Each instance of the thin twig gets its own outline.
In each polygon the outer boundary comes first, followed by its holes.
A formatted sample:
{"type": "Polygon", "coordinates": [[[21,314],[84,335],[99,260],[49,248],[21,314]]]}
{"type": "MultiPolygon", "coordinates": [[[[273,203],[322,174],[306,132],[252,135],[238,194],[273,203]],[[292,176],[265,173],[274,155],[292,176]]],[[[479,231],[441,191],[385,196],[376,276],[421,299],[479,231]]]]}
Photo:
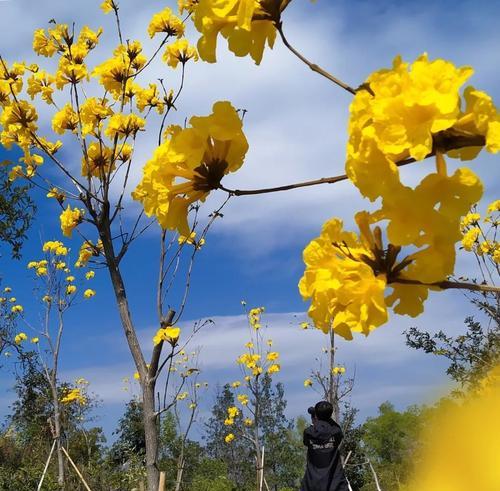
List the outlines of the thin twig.
{"type": "Polygon", "coordinates": [[[280,21],[276,26],[278,32],[285,46],[297,57],[304,63],[313,71],[321,75],[340,87],[345,90],[354,95],[356,94],[356,90],[344,82],[334,76],[316,64],[312,63],[293,47],[288,41],[283,32],[282,24],[280,21]]]}
{"type": "MultiPolygon", "coordinates": [[[[484,146],[485,142],[485,137],[481,135],[459,134],[452,131],[445,131],[434,135],[434,148],[425,158],[431,157],[435,155],[438,148],[445,152],[466,147],[479,146],[484,146]]],[[[220,189],[234,196],[239,196],[265,194],[318,185],[323,184],[331,184],[347,180],[350,178],[345,174],[335,176],[306,181],[275,187],[246,190],[232,189],[219,185],[220,189]]],[[[395,163],[396,167],[400,167],[417,162],[414,158],[407,158],[395,163]]]]}

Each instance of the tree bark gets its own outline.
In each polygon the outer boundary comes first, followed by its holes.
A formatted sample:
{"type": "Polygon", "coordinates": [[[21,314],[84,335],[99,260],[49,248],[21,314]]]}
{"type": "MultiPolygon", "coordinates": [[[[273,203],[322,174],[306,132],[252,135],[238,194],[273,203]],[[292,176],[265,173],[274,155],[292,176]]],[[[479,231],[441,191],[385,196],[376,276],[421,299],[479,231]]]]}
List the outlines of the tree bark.
{"type": "Polygon", "coordinates": [[[155,381],[146,381],[143,386],[143,405],[146,457],[147,491],[157,491],[159,482],[159,470],[157,464],[158,453],[159,433],[158,423],[155,408],[155,381]]]}
{"type": "Polygon", "coordinates": [[[158,446],[159,435],[154,397],[155,391],[155,380],[149,376],[145,360],[132,320],[124,283],[113,247],[109,222],[100,225],[99,231],[109,272],[115,295],[123,329],[125,333],[128,345],[140,377],[140,384],[142,392],[143,408],[143,421],[145,434],[147,485],[147,491],[157,491],[159,480],[159,471],[157,466],[158,446]]]}
{"type": "Polygon", "coordinates": [[[51,386],[53,400],[54,410],[54,429],[55,435],[57,456],[58,462],[58,486],[63,490],[65,486],[65,479],[64,460],[62,451],[61,438],[60,410],[57,389],[54,382],[51,386]]]}

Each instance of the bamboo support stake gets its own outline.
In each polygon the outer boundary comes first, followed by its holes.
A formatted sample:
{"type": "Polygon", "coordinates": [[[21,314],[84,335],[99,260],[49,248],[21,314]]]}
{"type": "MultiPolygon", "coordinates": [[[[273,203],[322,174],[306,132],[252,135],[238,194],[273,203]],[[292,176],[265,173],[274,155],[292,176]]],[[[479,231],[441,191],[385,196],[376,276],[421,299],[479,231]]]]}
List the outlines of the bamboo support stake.
{"type": "Polygon", "coordinates": [[[161,471],[160,474],[158,491],[165,491],[166,479],[166,473],[163,471],[161,471]]]}
{"type": "Polygon", "coordinates": [[[261,472],[260,483],[259,487],[260,491],[262,491],[264,476],[264,463],[265,447],[262,447],[262,451],[261,466],[261,472]]]}
{"type": "Polygon", "coordinates": [[[372,464],[370,460],[368,460],[368,463],[372,473],[373,474],[377,490],[378,491],[382,491],[382,489],[380,487],[379,481],[378,480],[377,475],[372,464]]]}
{"type": "Polygon", "coordinates": [[[44,468],[40,481],[37,488],[37,491],[40,491],[46,474],[48,469],[49,464],[51,460],[55,448],[56,442],[55,438],[54,440],[51,449],[44,468]]]}
{"type": "MultiPolygon", "coordinates": [[[[348,462],[350,457],[351,457],[352,451],[349,451],[346,458],[345,459],[342,463],[344,470],[347,463],[348,462]]],[[[349,490],[349,491],[353,491],[352,487],[348,478],[345,475],[347,483],[349,490]]]]}
{"type": "Polygon", "coordinates": [[[62,445],[61,448],[63,452],[79,477],[84,485],[87,491],[91,491],[90,487],[88,485],[85,480],[83,476],[80,472],[76,465],[71,458],[66,450],[62,445]]]}

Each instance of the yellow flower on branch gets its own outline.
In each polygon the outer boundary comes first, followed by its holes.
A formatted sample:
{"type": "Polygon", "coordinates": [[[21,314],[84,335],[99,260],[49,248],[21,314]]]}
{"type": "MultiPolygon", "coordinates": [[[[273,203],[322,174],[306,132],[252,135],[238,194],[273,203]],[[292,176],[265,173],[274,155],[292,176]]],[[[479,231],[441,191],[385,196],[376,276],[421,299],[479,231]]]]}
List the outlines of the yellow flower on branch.
{"type": "Polygon", "coordinates": [[[167,327],[165,328],[160,328],[155,335],[153,339],[154,345],[158,345],[161,341],[166,341],[175,347],[180,336],[180,328],[176,327],[167,327]]]}
{"type": "Polygon", "coordinates": [[[95,291],[91,289],[86,289],[83,294],[84,298],[88,299],[94,297],[95,295],[95,291]]]}
{"type": "Polygon", "coordinates": [[[358,238],[355,233],[343,231],[341,220],[335,218],[325,222],[320,236],[312,241],[304,251],[305,272],[299,284],[299,291],[304,299],[311,298],[312,302],[308,313],[317,327],[327,333],[331,329],[346,339],[352,339],[352,332],[362,332],[366,334],[387,321],[387,310],[384,299],[384,292],[387,280],[385,272],[375,273],[371,266],[363,258],[374,259],[374,253],[369,249],[373,238],[367,229],[364,236],[358,238]]]}
{"type": "Polygon", "coordinates": [[[66,286],[66,293],[67,295],[71,295],[76,292],[77,288],[75,285],[71,285],[71,284],[66,286]]]}
{"type": "Polygon", "coordinates": [[[116,3],[115,4],[114,0],[105,0],[101,3],[100,7],[102,11],[106,14],[110,13],[112,11],[116,8],[117,8],[116,3]]]}
{"type": "Polygon", "coordinates": [[[20,345],[22,342],[28,339],[27,335],[23,332],[22,332],[18,334],[17,334],[14,339],[16,345],[20,345]]]}
{"type": "Polygon", "coordinates": [[[74,389],[67,390],[63,396],[59,401],[63,404],[69,404],[76,403],[80,405],[86,405],[87,401],[86,397],[82,392],[80,388],[72,388],[74,389]]]}
{"type": "Polygon", "coordinates": [[[169,36],[182,37],[185,27],[181,19],[174,14],[171,9],[167,7],[162,11],[155,14],[154,15],[151,20],[148,27],[148,35],[152,38],[158,33],[165,33],[169,36]]]}
{"type": "Polygon", "coordinates": [[[268,361],[276,361],[279,357],[279,353],[277,352],[269,352],[266,357],[268,361]]]}
{"type": "Polygon", "coordinates": [[[304,384],[303,382],[304,387],[309,387],[313,385],[313,383],[311,379],[308,379],[304,380],[304,384]]]}
{"type": "Polygon", "coordinates": [[[197,51],[195,47],[190,45],[187,39],[183,38],[175,41],[174,43],[167,45],[166,49],[163,56],[163,61],[173,68],[176,68],[179,63],[184,64],[191,59],[194,61],[198,61],[199,57],[197,51]]]}
{"type": "Polygon", "coordinates": [[[235,438],[234,434],[230,433],[226,435],[224,439],[227,444],[231,443],[234,439],[235,438]]]}
{"type": "Polygon", "coordinates": [[[11,312],[14,313],[22,313],[24,309],[23,308],[21,305],[15,305],[11,307],[11,312]]]}
{"type": "Polygon", "coordinates": [[[109,100],[102,98],[90,97],[83,102],[80,107],[80,117],[82,124],[82,135],[85,136],[91,134],[97,136],[102,128],[102,122],[114,113],[112,110],[107,104],[109,100]]]}
{"type": "Polygon", "coordinates": [[[191,233],[187,218],[189,206],[196,201],[206,199],[211,190],[218,188],[224,175],[237,170],[241,166],[248,147],[247,141],[242,131],[242,123],[236,111],[229,102],[216,102],[213,107],[213,113],[205,117],[194,116],[190,120],[191,127],[185,129],[177,128],[173,130],[173,135],[156,149],[152,159],[148,161],[144,167],[142,180],[132,194],[133,198],[143,204],[146,215],[155,216],[163,229],[177,229],[182,236],[189,237],[191,233]]]}
{"type": "Polygon", "coordinates": [[[131,136],[135,138],[137,132],[143,129],[145,125],[145,120],[134,114],[128,114],[116,113],[111,116],[104,134],[112,140],[115,136],[121,139],[131,136]]]}
{"type": "Polygon", "coordinates": [[[156,84],[150,83],[149,88],[141,89],[136,92],[136,105],[139,111],[143,112],[145,108],[154,108],[159,114],[163,114],[165,105],[165,102],[161,98],[156,84]]]}
{"type": "Polygon", "coordinates": [[[67,103],[62,109],[53,116],[52,121],[52,128],[55,133],[62,134],[68,130],[75,132],[78,127],[79,120],[78,115],[72,108],[71,104],[67,103]]]}
{"type": "Polygon", "coordinates": [[[67,237],[71,237],[73,229],[82,222],[84,214],[84,210],[76,208],[72,209],[69,204],[68,207],[61,213],[60,218],[61,228],[63,235],[67,237]]]}
{"type": "Polygon", "coordinates": [[[52,95],[54,91],[53,85],[55,81],[55,77],[48,73],[43,70],[39,70],[33,74],[27,79],[28,85],[27,92],[30,96],[33,101],[35,95],[40,94],[42,99],[48,104],[53,104],[52,95]]]}
{"type": "MultiPolygon", "coordinates": [[[[216,49],[217,39],[220,34],[227,39],[229,49],[237,56],[243,56],[250,55],[257,65],[261,62],[266,43],[272,49],[276,36],[276,29],[273,21],[279,21],[279,15],[288,2],[268,2],[252,0],[201,0],[193,7],[193,19],[196,28],[202,35],[198,42],[198,50],[201,58],[206,62],[216,62],[216,49]]],[[[181,7],[189,9],[190,7],[183,3],[181,7]]]]}
{"type": "Polygon", "coordinates": [[[247,395],[243,394],[239,394],[237,397],[238,402],[244,406],[246,406],[247,405],[249,401],[249,397],[247,395]]]}

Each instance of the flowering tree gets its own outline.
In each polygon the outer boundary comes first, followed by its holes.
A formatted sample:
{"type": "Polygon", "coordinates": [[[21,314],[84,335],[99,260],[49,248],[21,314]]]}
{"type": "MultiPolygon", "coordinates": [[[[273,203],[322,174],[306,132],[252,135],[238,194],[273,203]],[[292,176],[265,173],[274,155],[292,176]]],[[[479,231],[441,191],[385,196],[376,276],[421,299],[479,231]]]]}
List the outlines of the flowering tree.
{"type": "MultiPolygon", "coordinates": [[[[30,261],[27,268],[34,272],[34,293],[42,306],[40,320],[33,320],[29,314],[25,313],[22,305],[18,303],[15,297],[9,297],[8,302],[12,305],[10,310],[16,317],[16,324],[24,327],[13,336],[13,344],[22,355],[25,343],[30,343],[36,350],[45,377],[50,387],[51,395],[53,432],[58,458],[58,485],[65,486],[65,471],[63,451],[63,443],[62,406],[67,405],[85,406],[87,402],[86,392],[87,382],[82,378],[78,379],[74,388],[67,386],[61,394],[59,376],[59,361],[65,325],[65,318],[69,310],[81,299],[91,299],[96,292],[84,285],[94,277],[94,271],[82,272],[83,293],[79,295],[77,284],[68,263],[68,249],[61,241],[48,241],[42,246],[43,258],[37,261],[30,261]]],[[[7,298],[1,297],[0,303],[6,304],[7,298]]],[[[9,342],[8,337],[4,342],[9,342]]]]}
{"type": "MultiPolygon", "coordinates": [[[[242,420],[241,431],[238,437],[243,438],[251,445],[255,456],[257,489],[261,488],[264,477],[263,457],[263,426],[265,422],[265,392],[270,383],[272,376],[282,370],[279,361],[280,353],[272,349],[273,343],[272,339],[265,337],[262,331],[261,316],[264,311],[263,307],[251,308],[247,313],[250,332],[250,339],[245,345],[246,351],[237,358],[236,362],[240,367],[243,381],[237,380],[231,383],[231,387],[238,392],[236,396],[239,405],[227,407],[227,416],[224,423],[230,430],[236,419],[242,420]]],[[[225,441],[228,445],[237,437],[230,431],[225,436],[225,441]]]]}
{"type": "Polygon", "coordinates": [[[298,288],[304,299],[311,300],[309,313],[316,327],[351,340],[353,331],[368,334],[388,321],[388,310],[416,317],[421,312],[429,291],[456,288],[498,292],[498,287],[450,280],[455,264],[455,246],[460,237],[460,218],[482,197],[483,185],[470,168],[462,167],[450,175],[445,158],[474,159],[483,148],[495,154],[500,148],[500,117],[489,95],[472,87],[460,89],[473,72],[470,67],[458,68],[446,60],[431,60],[424,54],[410,65],[397,56],[392,67],[375,72],[355,89],[307,59],[286,39],[281,16],[292,0],[179,0],[179,8],[199,31],[198,52],[183,38],[185,23],[168,8],[154,15],[147,29],[150,38],[161,38],[155,51],[147,58],[139,40],[124,40],[117,1],[104,0],[102,10],[115,16],[119,43],[113,53],[91,70],[87,65],[88,56],[96,47],[103,32],[85,26],[79,31],[62,24],[35,31],[33,47],[37,55],[57,59],[58,68],[53,74],[36,65],[9,63],[0,56],[0,142],[8,148],[15,144],[23,151],[20,161],[9,166],[11,179],[24,178],[47,190],[47,196],[59,203],[62,233],[69,237],[75,230],[83,239],[78,264],[83,265],[93,256],[108,268],[124,333],[140,378],[146,439],[146,463],[149,491],[157,489],[158,419],[161,409],[155,405],[155,386],[172,353],[161,361],[165,341],[175,347],[176,339],[171,333],[183,313],[189,289],[192,262],[219,210],[213,213],[200,234],[194,236],[198,221],[199,204],[216,188],[232,196],[253,195],[350,180],[367,199],[381,201],[379,210],[355,214],[360,233],[344,231],[341,218],[329,219],[321,233],[304,251],[306,270],[298,288]],[[346,174],[276,187],[251,190],[230,190],[221,184],[222,177],[241,168],[248,148],[238,113],[228,101],[215,102],[211,115],[192,117],[184,128],[167,124],[184,86],[186,64],[199,58],[214,63],[217,41],[222,37],[236,56],[250,55],[258,65],[267,46],[272,47],[278,35],[286,47],[313,71],[353,95],[348,132],[346,174]],[[139,343],[120,266],[131,244],[153,223],[143,216],[152,217],[161,227],[161,255],[157,302],[160,328],[149,364],[139,343]],[[143,177],[131,195],[144,207],[131,224],[123,218],[136,140],[147,127],[157,134],[157,146],[143,168],[143,177]],[[67,137],[81,152],[81,167],[79,171],[59,157],[60,140],[53,141],[40,134],[35,99],[53,111],[52,130],[67,137]],[[151,83],[140,86],[150,62],[163,50],[163,59],[172,70],[180,69],[178,90],[151,83]],[[176,310],[164,308],[166,295],[178,271],[177,260],[185,249],[190,249],[184,294],[176,310]],[[436,167],[415,188],[405,184],[399,168],[434,157],[436,167]],[[53,183],[40,166],[47,159],[60,172],[60,180],[53,183]],[[167,231],[182,235],[179,243],[167,231]],[[156,112],[158,116],[154,130],[150,129],[156,112]]]}
{"type": "Polygon", "coordinates": [[[151,38],[161,36],[157,50],[147,59],[139,41],[124,41],[116,2],[107,0],[101,5],[105,13],[115,13],[119,44],[110,56],[91,70],[85,60],[96,47],[103,32],[84,26],[79,33],[63,23],[35,31],[33,45],[36,55],[59,60],[55,75],[37,65],[11,64],[0,57],[0,141],[7,148],[17,145],[23,151],[19,162],[10,165],[10,179],[26,179],[47,191],[47,197],[55,201],[61,210],[60,220],[62,233],[69,238],[76,231],[83,240],[76,266],[84,266],[91,260],[103,263],[109,271],[125,335],[139,375],[144,409],[144,423],[146,438],[146,463],[149,491],[158,488],[158,421],[162,408],[155,405],[155,386],[162,370],[175,355],[179,329],[174,327],[183,313],[189,289],[192,263],[210,226],[219,215],[216,211],[197,237],[194,230],[197,224],[197,201],[204,201],[211,189],[217,188],[223,175],[241,167],[248,146],[242,131],[242,122],[229,102],[217,102],[210,116],[191,118],[189,127],[167,126],[167,119],[182,92],[186,63],[197,58],[195,50],[183,39],[184,23],[168,7],[154,16],[146,30],[151,38]],[[120,265],[129,247],[153,222],[145,220],[144,214],[154,217],[162,227],[160,264],[157,301],[160,329],[155,339],[152,357],[147,364],[132,318],[120,265]],[[123,214],[136,139],[156,111],[160,116],[156,129],[158,146],[144,168],[144,177],[132,194],[144,206],[128,229],[123,214]],[[81,153],[81,169],[77,170],[58,156],[62,141],[51,141],[39,133],[37,105],[32,100],[53,109],[52,128],[57,135],[67,135],[67,145],[75,144],[81,153]],[[179,88],[174,91],[153,84],[143,87],[137,82],[139,77],[163,48],[166,65],[181,71],[179,88]],[[178,260],[183,250],[189,250],[185,292],[176,311],[164,308],[164,301],[179,270],[178,260]],[[60,171],[60,180],[53,182],[42,170],[45,159],[60,171]],[[161,361],[162,348],[166,340],[173,347],[169,355],[161,361]],[[167,237],[167,230],[179,231],[180,236],[167,237]],[[194,217],[190,227],[186,216],[191,210],[194,217]]]}

